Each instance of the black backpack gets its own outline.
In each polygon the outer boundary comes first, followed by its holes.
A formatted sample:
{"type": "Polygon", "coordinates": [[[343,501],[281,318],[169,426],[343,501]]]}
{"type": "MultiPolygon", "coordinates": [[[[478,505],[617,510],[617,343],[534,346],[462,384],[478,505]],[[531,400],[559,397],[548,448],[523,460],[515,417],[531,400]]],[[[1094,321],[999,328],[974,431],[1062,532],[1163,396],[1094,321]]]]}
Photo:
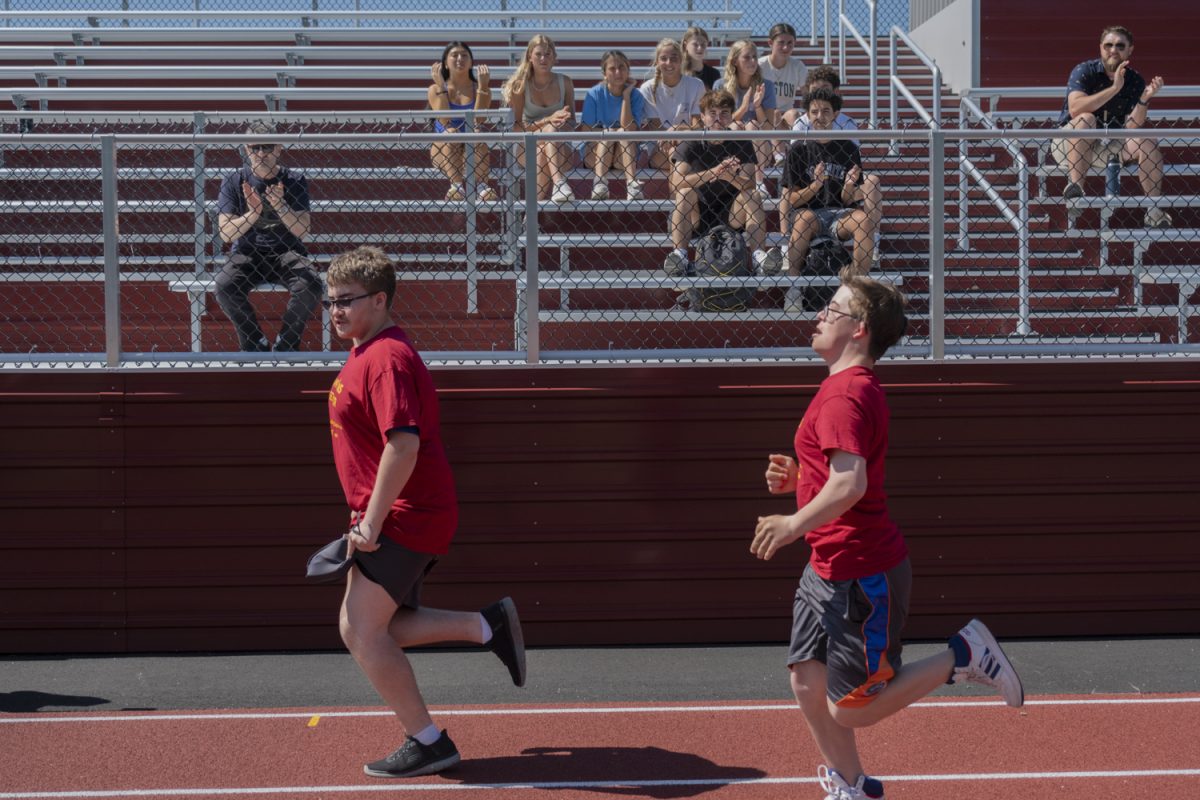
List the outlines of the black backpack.
{"type": "MultiPolygon", "coordinates": [[[[802,270],[802,275],[821,276],[837,276],[842,268],[852,263],[852,256],[842,242],[826,237],[812,242],[802,270]]],[[[818,311],[824,308],[833,297],[838,287],[836,283],[828,286],[808,286],[803,289],[804,309],[810,311],[818,311]]]]}
{"type": "MultiPolygon", "coordinates": [[[[701,238],[697,245],[694,265],[696,277],[735,277],[753,275],[748,250],[742,233],[727,226],[721,225],[713,228],[701,238]]],[[[749,308],[755,292],[755,286],[699,288],[691,291],[691,306],[694,310],[714,312],[731,311],[742,311],[749,308]]]]}

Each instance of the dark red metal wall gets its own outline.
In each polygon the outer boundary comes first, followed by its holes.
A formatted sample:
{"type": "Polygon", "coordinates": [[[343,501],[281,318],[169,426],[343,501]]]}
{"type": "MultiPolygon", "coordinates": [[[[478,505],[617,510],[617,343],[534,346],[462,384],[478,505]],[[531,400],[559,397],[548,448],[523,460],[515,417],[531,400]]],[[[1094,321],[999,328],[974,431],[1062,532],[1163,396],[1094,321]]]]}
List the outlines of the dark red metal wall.
{"type": "MultiPolygon", "coordinates": [[[[1135,51],[1130,63],[1144,76],[1162,75],[1169,86],[1200,85],[1200,60],[1195,57],[1194,33],[1200,25],[1200,4],[1175,0],[1143,0],[1135,4],[1120,0],[1072,0],[1047,3],[1043,0],[980,0],[980,78],[983,86],[1064,86],[1072,68],[1079,62],[1099,56],[1100,32],[1109,25],[1123,25],[1135,35],[1135,51]]],[[[1177,105],[1167,98],[1155,102],[1155,106],[1194,108],[1194,102],[1177,105]]],[[[1029,108],[1028,101],[1021,101],[1020,108],[1029,108]]]]}
{"type": "MultiPolygon", "coordinates": [[[[334,631],[340,588],[306,586],[300,576],[307,553],[337,533],[344,517],[327,441],[325,396],[332,372],[241,372],[0,374],[0,652],[98,652],[320,648],[341,646],[334,631]]],[[[792,589],[807,554],[801,544],[762,565],[746,552],[757,514],[789,511],[789,500],[765,496],[761,475],[766,453],[784,450],[823,369],[802,367],[525,369],[437,371],[447,443],[460,489],[463,523],[454,548],[432,576],[427,602],[470,609],[508,592],[518,599],[532,644],[783,641],[787,635],[792,589]]],[[[1200,370],[1192,363],[1120,363],[881,366],[894,413],[888,484],[892,506],[912,548],[917,579],[909,636],[939,637],[978,613],[1005,636],[1200,633],[1200,520],[1196,466],[1200,461],[1200,370]]]]}

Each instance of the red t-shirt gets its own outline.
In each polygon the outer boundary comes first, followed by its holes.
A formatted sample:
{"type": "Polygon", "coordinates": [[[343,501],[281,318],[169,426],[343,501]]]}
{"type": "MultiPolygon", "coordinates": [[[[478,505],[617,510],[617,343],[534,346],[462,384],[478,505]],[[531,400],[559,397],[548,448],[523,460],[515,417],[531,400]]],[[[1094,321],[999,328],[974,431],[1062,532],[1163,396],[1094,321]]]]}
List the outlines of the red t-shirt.
{"type": "Polygon", "coordinates": [[[874,372],[864,367],[850,367],[826,378],[808,407],[795,435],[794,443],[799,469],[796,492],[798,507],[803,507],[824,487],[829,477],[829,453],[835,449],[861,456],[866,460],[867,488],[863,497],[851,508],[829,523],[808,532],[804,537],[813,550],[810,561],[815,573],[828,580],[848,580],[883,572],[901,563],[908,553],[903,537],[887,512],[884,484],[889,417],[885,394],[874,372]]]}
{"type": "Polygon", "coordinates": [[[402,427],[417,427],[420,443],[415,469],[386,516],[381,534],[419,553],[444,554],[457,527],[458,512],[453,476],[442,445],[436,392],[430,373],[401,328],[392,325],[352,350],[329,393],[330,425],[335,466],[349,506],[355,516],[365,512],[373,490],[383,449],[389,432],[402,427]]]}

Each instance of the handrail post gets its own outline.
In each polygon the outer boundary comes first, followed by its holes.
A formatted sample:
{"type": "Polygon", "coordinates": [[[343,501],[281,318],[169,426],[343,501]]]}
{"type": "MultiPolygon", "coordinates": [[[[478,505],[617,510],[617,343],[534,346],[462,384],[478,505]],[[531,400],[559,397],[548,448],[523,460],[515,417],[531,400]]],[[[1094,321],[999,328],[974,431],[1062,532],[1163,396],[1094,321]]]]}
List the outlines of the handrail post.
{"type": "Polygon", "coordinates": [[[524,154],[525,184],[525,335],[526,363],[537,364],[540,358],[538,273],[539,265],[538,238],[538,188],[537,153],[538,141],[533,133],[526,133],[524,154]]]}
{"type": "Polygon", "coordinates": [[[824,63],[831,63],[830,16],[830,0],[825,0],[824,5],[824,63]]]}
{"type": "MultiPolygon", "coordinates": [[[[968,181],[966,167],[966,163],[968,156],[968,140],[964,137],[958,140],[958,230],[957,251],[966,252],[970,249],[968,225],[969,206],[968,195],[968,181]]],[[[965,131],[967,125],[966,97],[960,99],[958,128],[965,131]]]]}
{"type": "Polygon", "coordinates": [[[871,51],[869,55],[869,124],[872,129],[878,129],[878,119],[877,106],[878,102],[877,71],[878,66],[877,37],[877,0],[868,0],[869,4],[870,18],[869,22],[871,51]]]}
{"type": "Polygon", "coordinates": [[[945,272],[944,268],[945,232],[944,164],[945,158],[945,133],[939,128],[931,128],[929,135],[930,182],[929,273],[929,326],[931,357],[934,361],[943,361],[945,356],[945,272]]]}
{"type": "MultiPolygon", "coordinates": [[[[898,100],[896,83],[898,79],[897,74],[897,41],[895,25],[889,30],[889,108],[890,128],[894,131],[898,129],[898,100]]],[[[899,146],[896,139],[891,139],[889,149],[889,155],[896,156],[899,152],[899,146]]]]}
{"type": "MultiPolygon", "coordinates": [[[[818,13],[817,8],[818,0],[810,0],[810,38],[809,42],[810,46],[816,46],[818,39],[817,33],[818,27],[818,13]]],[[[6,4],[9,1],[5,0],[6,4]]]]}
{"type": "Polygon", "coordinates": [[[103,211],[104,293],[105,347],[107,368],[120,367],[121,355],[120,292],[120,267],[118,257],[118,211],[115,137],[111,134],[100,136],[103,211]]]}
{"type": "MultiPolygon", "coordinates": [[[[845,0],[838,0],[838,58],[836,65],[839,74],[845,82],[847,69],[846,58],[845,33],[844,19],[845,11],[844,4],[845,0]]],[[[826,14],[827,18],[826,35],[825,62],[832,63],[830,52],[828,21],[828,15],[829,5],[827,0],[826,5],[826,14]]]]}
{"type": "MultiPolygon", "coordinates": [[[[478,309],[478,274],[477,189],[475,170],[477,159],[474,143],[464,143],[464,166],[463,183],[466,203],[465,220],[466,274],[467,313],[475,313],[478,309]]],[[[473,113],[465,114],[465,134],[471,134],[476,130],[473,113]]]]}
{"type": "MultiPolygon", "coordinates": [[[[205,229],[207,217],[205,185],[205,173],[206,157],[205,144],[193,142],[193,207],[194,221],[193,228],[195,239],[193,250],[195,260],[193,272],[198,274],[205,271],[207,238],[205,229]]],[[[204,133],[206,125],[206,116],[204,112],[198,111],[193,114],[193,133],[199,135],[204,133]]]]}
{"type": "Polygon", "coordinates": [[[1031,320],[1030,232],[1029,227],[1029,172],[1028,163],[1023,154],[1018,155],[1018,226],[1019,306],[1019,316],[1017,330],[1018,335],[1031,335],[1033,331],[1031,320]]]}

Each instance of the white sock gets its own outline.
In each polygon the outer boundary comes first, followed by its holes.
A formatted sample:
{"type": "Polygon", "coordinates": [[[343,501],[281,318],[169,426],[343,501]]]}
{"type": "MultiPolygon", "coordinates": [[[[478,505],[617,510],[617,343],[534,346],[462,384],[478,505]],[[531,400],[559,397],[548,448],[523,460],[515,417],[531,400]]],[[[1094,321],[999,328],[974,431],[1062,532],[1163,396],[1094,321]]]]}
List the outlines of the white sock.
{"type": "Polygon", "coordinates": [[[765,259],[767,255],[765,251],[761,249],[756,249],[753,254],[753,256],[755,263],[759,263],[765,259]]]}
{"type": "Polygon", "coordinates": [[[428,746],[436,742],[440,738],[441,733],[435,724],[431,724],[412,736],[422,744],[428,746]]]}
{"type": "Polygon", "coordinates": [[[680,257],[685,260],[687,259],[687,248],[675,248],[674,253],[680,257]]]}
{"type": "Polygon", "coordinates": [[[493,637],[493,630],[481,612],[479,615],[481,625],[482,639],[482,644],[487,644],[493,637]]]}

